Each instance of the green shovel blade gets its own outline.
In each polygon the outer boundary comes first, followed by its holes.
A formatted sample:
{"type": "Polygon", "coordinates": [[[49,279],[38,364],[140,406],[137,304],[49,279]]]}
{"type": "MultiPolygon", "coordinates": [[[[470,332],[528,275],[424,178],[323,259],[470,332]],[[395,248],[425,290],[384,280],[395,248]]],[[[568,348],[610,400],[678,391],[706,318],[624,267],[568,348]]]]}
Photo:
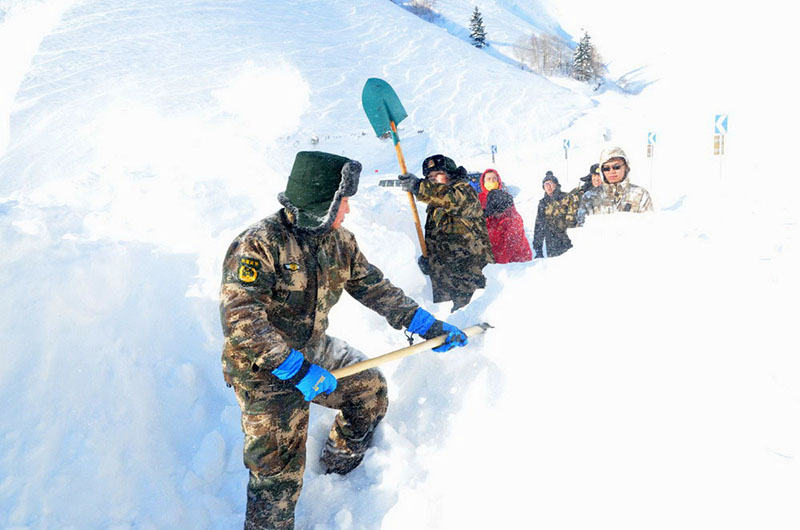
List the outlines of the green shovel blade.
{"type": "MultiPolygon", "coordinates": [[[[393,88],[384,80],[377,78],[371,78],[366,81],[362,93],[362,106],[377,136],[381,137],[388,133],[392,133],[390,121],[396,125],[406,118],[407,114],[393,88]]],[[[395,145],[399,139],[393,133],[395,145]]]]}

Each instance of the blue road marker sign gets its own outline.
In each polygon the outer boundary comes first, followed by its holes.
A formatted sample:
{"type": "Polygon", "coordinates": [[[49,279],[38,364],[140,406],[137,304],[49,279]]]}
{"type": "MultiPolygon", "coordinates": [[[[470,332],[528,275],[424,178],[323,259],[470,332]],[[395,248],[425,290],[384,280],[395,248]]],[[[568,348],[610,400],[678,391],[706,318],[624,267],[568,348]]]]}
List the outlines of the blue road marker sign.
{"type": "Polygon", "coordinates": [[[728,124],[728,115],[726,114],[715,115],[715,134],[719,134],[723,135],[727,134],[728,124]]]}
{"type": "Polygon", "coordinates": [[[648,132],[648,145],[652,145],[656,144],[656,133],[654,132],[648,132]]]}
{"type": "Polygon", "coordinates": [[[570,149],[570,140],[568,139],[564,139],[563,141],[563,145],[564,149],[570,149]]]}
{"type": "Polygon", "coordinates": [[[491,145],[491,152],[492,154],[496,154],[497,152],[497,145],[491,145]]]}

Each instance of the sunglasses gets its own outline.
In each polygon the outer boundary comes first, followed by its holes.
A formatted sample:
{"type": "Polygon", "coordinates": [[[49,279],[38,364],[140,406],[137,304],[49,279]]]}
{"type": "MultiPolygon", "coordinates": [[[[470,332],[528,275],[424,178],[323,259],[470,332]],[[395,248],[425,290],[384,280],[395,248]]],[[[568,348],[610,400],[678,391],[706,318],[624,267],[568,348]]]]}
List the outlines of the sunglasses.
{"type": "Polygon", "coordinates": [[[607,172],[612,170],[617,171],[624,167],[626,165],[624,164],[616,164],[612,166],[603,166],[602,169],[603,172],[607,172]]]}

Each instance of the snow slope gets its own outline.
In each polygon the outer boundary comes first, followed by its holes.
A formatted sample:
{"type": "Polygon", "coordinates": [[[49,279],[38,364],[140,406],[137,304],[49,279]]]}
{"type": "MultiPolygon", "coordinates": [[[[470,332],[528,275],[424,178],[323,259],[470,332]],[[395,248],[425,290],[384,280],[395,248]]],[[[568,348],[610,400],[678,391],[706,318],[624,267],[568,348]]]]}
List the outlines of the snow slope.
{"type": "MultiPolygon", "coordinates": [[[[297,528],[327,529],[532,527],[543,528],[794,528],[798,527],[800,368],[791,339],[799,247],[793,179],[778,180],[779,194],[752,193],[749,178],[778,162],[752,158],[757,133],[732,126],[724,165],[710,156],[711,117],[718,109],[674,103],[675,86],[683,97],[689,90],[676,68],[636,98],[612,91],[596,94],[570,81],[551,82],[473,48],[454,30],[472,4],[439,0],[446,29],[423,21],[389,1],[183,2],[180,7],[154,0],[131,4],[86,0],[5,3],[0,42],[14,44],[3,65],[0,123],[8,123],[8,145],[0,153],[0,243],[2,360],[0,386],[0,526],[7,528],[237,528],[243,520],[245,483],[237,405],[222,380],[216,293],[222,256],[230,240],[246,225],[274,211],[296,150],[313,148],[344,154],[364,162],[362,185],[345,224],[355,232],[365,254],[413,298],[458,326],[486,320],[497,328],[459,352],[419,355],[385,367],[392,405],[362,466],[346,477],[321,475],[316,461],[334,412],[313,407],[305,485],[297,510],[297,528]],[[488,168],[492,143],[500,148],[495,165],[507,183],[520,187],[516,202],[531,233],[543,174],[552,168],[569,189],[599,153],[604,133],[629,150],[635,181],[651,187],[656,213],[594,219],[572,234],[576,248],[556,259],[486,268],[489,285],[468,308],[449,316],[449,304],[432,304],[429,285],[415,266],[417,243],[404,196],[373,184],[398,172],[392,145],[374,137],[360,107],[360,91],[367,77],[382,77],[394,86],[410,115],[401,125],[404,153],[414,171],[427,154],[444,151],[473,171],[488,168]],[[661,138],[654,161],[644,157],[643,136],[656,123],[661,138]],[[570,160],[563,160],[562,138],[573,139],[570,160]]],[[[330,331],[373,356],[404,346],[405,338],[346,295],[332,313],[330,331]]],[[[496,1],[486,6],[487,29],[502,43],[520,29],[563,31],[544,5],[496,1]]],[[[759,108],[738,102],[739,116],[757,116],[759,108]]]]}

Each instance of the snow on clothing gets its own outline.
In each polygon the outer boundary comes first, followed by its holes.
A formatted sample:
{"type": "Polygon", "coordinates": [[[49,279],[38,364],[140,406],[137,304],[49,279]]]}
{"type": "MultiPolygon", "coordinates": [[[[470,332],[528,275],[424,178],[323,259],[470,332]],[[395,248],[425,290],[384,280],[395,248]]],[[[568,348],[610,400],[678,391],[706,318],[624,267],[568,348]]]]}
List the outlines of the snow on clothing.
{"type": "MultiPolygon", "coordinates": [[[[525,262],[533,259],[530,246],[525,235],[523,219],[516,209],[511,198],[511,205],[501,213],[493,215],[486,215],[486,226],[495,263],[525,262]]],[[[481,191],[478,197],[486,213],[489,194],[495,191],[506,193],[503,189],[502,180],[496,170],[488,169],[480,176],[481,191]],[[487,172],[493,172],[498,175],[499,190],[488,190],[484,184],[484,178],[487,172]]]]}
{"type": "Polygon", "coordinates": [[[465,180],[457,179],[446,185],[427,180],[420,181],[416,195],[419,200],[428,204],[426,212],[425,239],[428,255],[429,270],[433,292],[433,301],[437,303],[453,299],[455,309],[467,304],[475,290],[485,287],[486,279],[482,272],[484,265],[494,262],[481,206],[473,187],[465,180]]]}
{"type": "Polygon", "coordinates": [[[581,199],[577,214],[578,227],[584,224],[586,215],[608,214],[618,212],[624,212],[639,213],[653,210],[652,200],[648,192],[645,188],[630,183],[630,179],[626,176],[621,182],[613,184],[606,182],[585,192],[581,199]]]}
{"type": "Polygon", "coordinates": [[[537,259],[544,256],[544,248],[546,245],[547,257],[559,256],[573,246],[566,232],[568,221],[565,217],[564,209],[569,203],[570,196],[562,191],[556,178],[552,176],[552,180],[556,183],[556,188],[550,196],[546,194],[539,202],[534,230],[533,247],[537,259]]]}

